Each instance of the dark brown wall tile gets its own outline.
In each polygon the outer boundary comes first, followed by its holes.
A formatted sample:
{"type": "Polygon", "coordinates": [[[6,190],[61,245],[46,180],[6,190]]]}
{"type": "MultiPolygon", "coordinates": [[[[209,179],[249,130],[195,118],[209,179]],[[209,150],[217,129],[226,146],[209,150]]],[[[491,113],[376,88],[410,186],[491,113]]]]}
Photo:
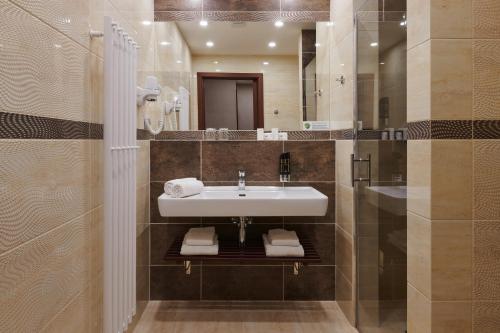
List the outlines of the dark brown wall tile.
{"type": "Polygon", "coordinates": [[[177,178],[190,177],[195,177],[200,178],[200,142],[165,141],[150,141],[151,174],[151,181],[165,181],[177,178]]]}
{"type": "Polygon", "coordinates": [[[198,226],[199,225],[176,224],[152,224],[150,228],[151,228],[151,250],[150,248],[151,265],[158,265],[175,264],[175,262],[168,262],[163,259],[166,252],[170,247],[176,238],[183,237],[189,228],[198,226]]]}
{"type": "Polygon", "coordinates": [[[299,238],[306,237],[314,244],[315,249],[320,256],[322,265],[335,265],[335,225],[331,224],[311,224],[307,223],[305,224],[285,224],[285,229],[296,231],[299,238]]]}
{"type": "Polygon", "coordinates": [[[154,0],[154,7],[155,11],[197,11],[202,9],[202,0],[154,0]]]}
{"type": "Polygon", "coordinates": [[[299,141],[293,142],[285,142],[285,146],[284,150],[291,153],[291,181],[335,181],[335,171],[334,167],[335,163],[335,143],[332,141],[299,141]]]}
{"type": "Polygon", "coordinates": [[[279,156],[282,152],[282,143],[274,141],[272,142],[256,142],[230,141],[228,142],[203,142],[202,151],[202,179],[205,181],[234,181],[238,179],[238,170],[246,170],[246,179],[249,181],[279,181],[279,156]]]}
{"type": "Polygon", "coordinates": [[[280,11],[280,0],[268,0],[266,1],[258,0],[206,0],[204,2],[204,10],[211,11],[280,11]]]}
{"type": "Polygon", "coordinates": [[[284,300],[335,300],[335,266],[308,266],[301,268],[298,276],[293,274],[293,267],[289,266],[285,266],[284,291],[284,300]]]}
{"type": "Polygon", "coordinates": [[[335,182],[319,183],[310,182],[308,183],[303,183],[291,182],[289,183],[285,183],[285,186],[311,186],[328,197],[328,208],[325,216],[302,216],[296,217],[288,216],[284,217],[285,223],[335,223],[335,182]]]}
{"type": "Polygon", "coordinates": [[[190,275],[186,275],[183,266],[152,266],[150,271],[151,275],[151,288],[150,292],[151,300],[200,300],[200,273],[201,271],[199,266],[192,266],[190,275]]]}
{"type": "Polygon", "coordinates": [[[158,206],[158,197],[164,193],[164,182],[150,182],[150,215],[151,223],[178,223],[197,224],[201,224],[201,217],[161,217],[158,206]]]}
{"type": "Polygon", "coordinates": [[[282,0],[282,10],[287,11],[330,11],[330,0],[303,0],[299,1],[295,0],[282,0]]]}
{"type": "Polygon", "coordinates": [[[282,266],[203,266],[203,277],[202,288],[204,300],[282,300],[282,294],[283,270],[282,266]]]}

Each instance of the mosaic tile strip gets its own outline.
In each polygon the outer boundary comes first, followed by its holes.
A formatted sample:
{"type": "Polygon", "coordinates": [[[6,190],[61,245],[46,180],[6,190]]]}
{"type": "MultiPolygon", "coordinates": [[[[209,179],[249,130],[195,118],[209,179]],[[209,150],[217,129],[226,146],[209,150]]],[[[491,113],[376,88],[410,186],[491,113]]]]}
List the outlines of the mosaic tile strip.
{"type": "Polygon", "coordinates": [[[148,130],[142,129],[137,129],[137,140],[149,140],[154,139],[154,135],[151,134],[148,130]]]}
{"type": "Polygon", "coordinates": [[[410,122],[408,125],[408,136],[409,140],[447,139],[500,139],[500,120],[426,120],[428,121],[410,122]]]}
{"type": "Polygon", "coordinates": [[[311,141],[320,140],[330,140],[330,131],[287,131],[288,133],[288,140],[291,141],[295,140],[296,141],[306,141],[313,140],[311,141]]]}
{"type": "Polygon", "coordinates": [[[420,121],[416,122],[412,122],[408,123],[408,140],[426,140],[431,138],[431,125],[430,121],[420,121]]]}
{"type": "Polygon", "coordinates": [[[330,138],[333,140],[353,140],[354,138],[354,133],[353,129],[341,129],[337,130],[333,130],[329,133],[331,134],[330,138]]]}
{"type": "Polygon", "coordinates": [[[198,141],[203,140],[203,132],[205,131],[162,131],[162,132],[154,137],[155,140],[163,140],[184,141],[198,141]]]}
{"type": "Polygon", "coordinates": [[[472,120],[432,120],[431,123],[431,139],[472,139],[472,120]]]}
{"type": "MultiPolygon", "coordinates": [[[[330,21],[330,11],[285,11],[280,13],[279,11],[205,11],[203,14],[203,18],[209,21],[252,21],[256,22],[260,21],[265,22],[274,21],[278,19],[288,22],[315,22],[330,21]]],[[[202,11],[155,11],[154,16],[154,21],[191,21],[200,20],[202,16],[202,11]]]]}
{"type": "Polygon", "coordinates": [[[0,138],[7,139],[103,139],[103,125],[99,124],[76,121],[35,116],[19,114],[4,112],[0,112],[0,138]]]}
{"type": "Polygon", "coordinates": [[[473,123],[473,135],[474,139],[500,139],[500,120],[475,120],[473,123]]]}

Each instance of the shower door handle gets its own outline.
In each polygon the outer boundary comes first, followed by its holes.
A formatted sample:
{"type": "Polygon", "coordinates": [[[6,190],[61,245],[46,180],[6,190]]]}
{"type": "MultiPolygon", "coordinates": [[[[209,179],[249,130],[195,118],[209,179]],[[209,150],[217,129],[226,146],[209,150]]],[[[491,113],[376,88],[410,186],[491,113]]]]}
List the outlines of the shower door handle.
{"type": "Polygon", "coordinates": [[[371,186],[371,154],[368,154],[368,158],[367,159],[359,158],[356,159],[354,154],[351,154],[351,181],[353,188],[356,182],[368,182],[369,186],[371,186]],[[358,163],[367,163],[368,165],[368,177],[366,178],[355,178],[355,164],[358,163]]]}

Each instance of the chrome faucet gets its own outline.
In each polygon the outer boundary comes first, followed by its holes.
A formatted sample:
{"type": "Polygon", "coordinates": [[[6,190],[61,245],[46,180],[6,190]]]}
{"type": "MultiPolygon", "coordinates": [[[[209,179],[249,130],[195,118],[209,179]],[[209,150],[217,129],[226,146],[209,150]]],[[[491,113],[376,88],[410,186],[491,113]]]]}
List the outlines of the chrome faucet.
{"type": "Polygon", "coordinates": [[[238,182],[238,190],[240,191],[244,191],[245,189],[245,175],[246,177],[245,171],[241,170],[239,170],[238,173],[239,177],[238,182]]]}

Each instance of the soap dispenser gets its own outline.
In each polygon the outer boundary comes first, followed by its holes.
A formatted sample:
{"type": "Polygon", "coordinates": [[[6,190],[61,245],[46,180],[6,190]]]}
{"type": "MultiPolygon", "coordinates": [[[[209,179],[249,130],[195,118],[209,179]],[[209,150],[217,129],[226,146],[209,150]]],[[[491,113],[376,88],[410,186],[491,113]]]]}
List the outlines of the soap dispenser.
{"type": "Polygon", "coordinates": [[[280,181],[283,182],[289,182],[290,180],[291,169],[290,164],[290,152],[285,152],[287,153],[282,153],[280,156],[280,181]]]}

